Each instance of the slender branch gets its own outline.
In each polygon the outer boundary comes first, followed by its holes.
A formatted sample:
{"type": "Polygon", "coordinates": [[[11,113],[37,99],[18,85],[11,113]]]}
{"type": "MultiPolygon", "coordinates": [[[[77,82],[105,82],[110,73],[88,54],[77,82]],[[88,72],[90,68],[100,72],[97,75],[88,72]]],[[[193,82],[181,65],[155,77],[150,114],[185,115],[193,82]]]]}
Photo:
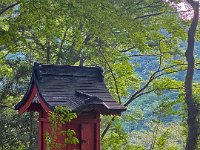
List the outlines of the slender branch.
{"type": "Polygon", "coordinates": [[[109,122],[103,131],[101,135],[101,139],[102,141],[105,136],[110,127],[112,123],[115,119],[115,117],[112,117],[111,121],[109,122]]]}
{"type": "Polygon", "coordinates": [[[158,57],[159,55],[152,54],[150,55],[151,54],[146,55],[138,54],[134,54],[129,56],[130,57],[144,57],[148,56],[153,57],[158,57]]]}
{"type": "MultiPolygon", "coordinates": [[[[159,65],[157,70],[159,71],[161,67],[162,63],[162,55],[161,55],[160,55],[159,60],[159,65]]],[[[159,42],[159,50],[160,54],[163,54],[162,53],[162,51],[160,45],[161,41],[160,39],[159,42]]]]}
{"type": "Polygon", "coordinates": [[[50,64],[51,54],[50,55],[51,51],[51,43],[48,41],[46,41],[47,48],[46,49],[46,63],[49,64],[50,64]]]}
{"type": "Polygon", "coordinates": [[[174,65],[168,66],[164,68],[160,69],[160,72],[174,67],[181,66],[186,66],[188,64],[176,64],[174,65]]]}
{"type": "Polygon", "coordinates": [[[159,71],[160,73],[160,67],[161,63],[160,63],[158,68],[157,71],[154,72],[150,77],[146,84],[139,90],[134,93],[131,97],[124,105],[124,106],[128,106],[135,98],[138,94],[144,91],[155,78],[156,80],[155,76],[159,71]]]}
{"type": "Polygon", "coordinates": [[[156,73],[152,74],[151,76],[145,85],[140,89],[133,94],[130,98],[124,105],[125,107],[129,105],[135,98],[138,94],[145,90],[154,79],[153,78],[155,74],[156,73]]]}
{"type": "MultiPolygon", "coordinates": [[[[155,90],[151,90],[149,91],[143,92],[146,88],[147,90],[147,88],[152,81],[160,77],[161,76],[173,73],[174,73],[177,71],[165,73],[162,73],[158,75],[157,74],[167,69],[180,65],[180,64],[173,65],[166,67],[162,69],[160,69],[161,67],[160,65],[162,64],[160,63],[158,68],[149,78],[149,79],[143,87],[134,93],[124,105],[126,107],[134,100],[139,97],[146,94],[153,92],[155,90]]],[[[114,121],[112,117],[111,123],[110,121],[104,130],[101,136],[101,138],[102,140],[110,127],[113,120],[114,121]]]]}
{"type": "Polygon", "coordinates": [[[134,46],[120,51],[121,52],[127,52],[135,48],[134,46]]]}
{"type": "Polygon", "coordinates": [[[154,77],[155,79],[161,77],[161,76],[170,74],[177,73],[177,72],[187,70],[185,69],[183,70],[176,70],[169,72],[162,73],[154,77]]]}
{"type": "Polygon", "coordinates": [[[150,148],[150,150],[153,150],[157,139],[158,130],[160,123],[160,118],[154,130],[153,134],[153,138],[150,148]]]}
{"type": "Polygon", "coordinates": [[[135,95],[135,99],[143,95],[148,94],[155,91],[156,90],[152,90],[144,92],[143,92],[139,94],[136,96],[135,95]]]}
{"type": "MultiPolygon", "coordinates": [[[[80,61],[79,66],[83,66],[85,61],[84,51],[83,53],[82,48],[82,47],[81,45],[80,52],[80,61]]],[[[83,41],[84,45],[88,45],[89,42],[92,37],[92,35],[91,34],[87,34],[86,32],[85,36],[84,43],[83,41]]]]}
{"type": "Polygon", "coordinates": [[[7,108],[15,110],[13,107],[6,105],[0,105],[0,108],[7,108]]]}
{"type": "Polygon", "coordinates": [[[153,150],[156,142],[157,137],[158,127],[160,125],[156,125],[155,129],[153,133],[153,140],[151,144],[150,150],[153,150]]]}
{"type": "Polygon", "coordinates": [[[118,97],[119,102],[121,105],[121,97],[120,96],[118,87],[116,78],[110,65],[105,56],[101,50],[101,47],[98,48],[100,49],[98,49],[100,53],[105,61],[110,71],[114,81],[115,85],[116,92],[118,97]]]}
{"type": "Polygon", "coordinates": [[[138,97],[140,96],[137,96],[137,95],[145,90],[149,85],[152,81],[164,75],[175,73],[180,71],[181,70],[177,70],[169,72],[162,73],[158,75],[157,74],[165,70],[166,69],[168,69],[172,67],[176,66],[178,65],[174,65],[167,67],[162,69],[161,70],[159,66],[157,70],[158,71],[156,71],[151,75],[149,79],[143,87],[139,90],[134,93],[131,97],[124,105],[124,106],[128,106],[132,101],[138,97]]]}
{"type": "Polygon", "coordinates": [[[1,57],[0,56],[0,60],[4,59],[9,53],[9,51],[1,57]]]}
{"type": "MultiPolygon", "coordinates": [[[[113,79],[115,83],[115,87],[119,102],[121,105],[121,97],[120,97],[117,83],[115,76],[110,65],[105,56],[101,50],[101,47],[98,48],[100,49],[98,49],[106,63],[112,75],[113,79]]],[[[115,119],[115,117],[113,117],[109,123],[107,125],[103,131],[101,135],[101,139],[103,140],[103,138],[104,138],[112,123],[115,119]]]]}
{"type": "Polygon", "coordinates": [[[138,8],[136,9],[139,10],[149,8],[154,8],[159,6],[163,7],[163,2],[159,0],[154,2],[153,2],[146,6],[138,8]],[[159,4],[155,6],[154,4],[159,4]]]}
{"type": "Polygon", "coordinates": [[[56,64],[59,64],[62,53],[63,45],[66,38],[67,33],[67,29],[66,28],[61,42],[59,49],[58,56],[58,57],[56,61],[56,64]]]}
{"type": "Polygon", "coordinates": [[[1,15],[10,9],[11,9],[21,3],[23,1],[19,1],[14,3],[13,3],[7,6],[6,6],[0,10],[0,15],[1,15]]]}
{"type": "Polygon", "coordinates": [[[142,3],[143,2],[145,1],[143,0],[141,0],[134,5],[138,5],[142,3]]]}
{"type": "Polygon", "coordinates": [[[158,13],[148,14],[146,15],[135,17],[134,20],[140,19],[147,18],[160,15],[164,13],[160,12],[158,13]]]}

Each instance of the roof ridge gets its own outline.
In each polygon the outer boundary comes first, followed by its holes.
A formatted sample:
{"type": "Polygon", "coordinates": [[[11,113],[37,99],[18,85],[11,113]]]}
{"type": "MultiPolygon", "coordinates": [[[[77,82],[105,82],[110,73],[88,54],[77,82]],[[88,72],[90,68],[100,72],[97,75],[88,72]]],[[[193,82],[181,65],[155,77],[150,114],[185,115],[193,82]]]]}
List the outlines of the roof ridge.
{"type": "Polygon", "coordinates": [[[48,64],[44,65],[36,62],[33,67],[31,82],[29,85],[29,89],[22,100],[17,106],[16,109],[21,109],[28,100],[30,105],[32,103],[32,99],[29,98],[32,93],[33,92],[38,92],[42,101],[49,109],[53,109],[56,106],[67,106],[71,107],[73,111],[79,111],[77,112],[87,111],[90,109],[95,109],[99,111],[103,114],[118,114],[127,109],[115,101],[108,91],[104,83],[103,76],[103,70],[99,67],[76,66],[62,65],[56,65],[48,64]],[[36,88],[35,91],[33,91],[33,86],[36,88]]]}
{"type": "Polygon", "coordinates": [[[42,67],[40,66],[45,66],[52,67],[50,66],[57,67],[71,67],[84,68],[98,68],[103,69],[99,66],[92,65],[82,66],[72,65],[58,64],[43,64],[36,62],[34,63],[34,67],[37,66],[42,67]]]}

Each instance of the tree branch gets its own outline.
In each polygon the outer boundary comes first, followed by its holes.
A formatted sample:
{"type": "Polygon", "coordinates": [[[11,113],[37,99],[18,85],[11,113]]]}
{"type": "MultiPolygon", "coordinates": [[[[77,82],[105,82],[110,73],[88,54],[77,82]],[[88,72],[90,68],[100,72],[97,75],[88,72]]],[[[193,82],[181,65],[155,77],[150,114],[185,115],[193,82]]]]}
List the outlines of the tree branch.
{"type": "Polygon", "coordinates": [[[143,95],[148,94],[155,91],[156,90],[152,90],[144,92],[143,92],[139,94],[136,96],[135,95],[135,99],[143,95]]]}
{"type": "Polygon", "coordinates": [[[101,50],[101,47],[98,48],[100,49],[98,49],[100,53],[105,61],[110,71],[114,81],[115,85],[115,87],[118,98],[119,103],[121,104],[121,98],[119,93],[118,84],[117,86],[117,81],[114,74],[112,69],[110,65],[105,56],[101,50]]]}
{"type": "Polygon", "coordinates": [[[16,110],[12,107],[7,105],[0,105],[0,108],[8,108],[14,110],[16,110]]]}
{"type": "Polygon", "coordinates": [[[103,131],[101,135],[101,139],[102,141],[105,136],[110,127],[112,123],[115,119],[115,117],[112,117],[111,121],[108,123],[106,127],[103,131]]]}
{"type": "Polygon", "coordinates": [[[160,55],[151,54],[153,55],[148,54],[146,55],[138,54],[134,54],[129,56],[130,57],[147,57],[145,56],[154,57],[158,57],[160,55]]]}
{"type": "MultiPolygon", "coordinates": [[[[141,96],[152,92],[156,90],[151,90],[144,92],[143,91],[148,88],[149,84],[153,82],[152,81],[164,75],[171,74],[179,71],[181,70],[174,71],[172,72],[157,74],[164,71],[167,69],[172,68],[179,65],[186,65],[184,64],[179,64],[173,65],[160,69],[161,67],[161,61],[160,63],[157,70],[149,77],[149,79],[143,87],[134,93],[124,105],[126,107],[134,100],[139,97],[141,96]]],[[[110,121],[104,130],[101,136],[101,139],[103,139],[106,133],[110,127],[112,122],[113,120],[114,122],[114,118],[112,118],[111,123],[110,121]]]]}
{"type": "Polygon", "coordinates": [[[121,52],[127,52],[135,48],[134,46],[120,51],[121,52]]]}
{"type": "Polygon", "coordinates": [[[59,64],[60,62],[60,57],[61,59],[63,45],[66,38],[67,33],[67,29],[66,28],[61,42],[59,49],[58,56],[58,57],[56,61],[56,64],[59,64]]]}
{"type": "Polygon", "coordinates": [[[19,1],[14,3],[13,3],[7,6],[6,6],[0,10],[0,15],[1,15],[10,9],[11,9],[21,3],[23,1],[19,1]]]}
{"type": "Polygon", "coordinates": [[[146,6],[138,8],[136,9],[139,10],[149,8],[154,8],[160,6],[162,7],[163,6],[163,2],[159,0],[157,1],[155,1],[151,3],[146,6]],[[159,4],[155,6],[154,4],[159,4]]]}
{"type": "Polygon", "coordinates": [[[146,15],[135,17],[134,20],[140,19],[147,18],[160,15],[164,13],[160,12],[158,13],[148,14],[146,15]]]}

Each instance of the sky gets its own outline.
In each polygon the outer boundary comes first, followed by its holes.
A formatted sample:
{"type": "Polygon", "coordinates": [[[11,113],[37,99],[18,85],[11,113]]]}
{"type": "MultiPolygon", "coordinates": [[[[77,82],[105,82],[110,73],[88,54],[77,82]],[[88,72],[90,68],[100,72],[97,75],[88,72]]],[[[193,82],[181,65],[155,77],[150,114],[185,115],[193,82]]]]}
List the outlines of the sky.
{"type": "Polygon", "coordinates": [[[175,7],[179,13],[179,15],[182,19],[187,20],[188,20],[192,19],[193,15],[193,10],[191,6],[185,2],[181,2],[177,4],[173,3],[171,3],[171,6],[175,7]]]}
{"type": "MultiPolygon", "coordinates": [[[[172,0],[162,0],[169,3],[170,3],[171,6],[175,8],[176,8],[179,13],[179,16],[184,20],[191,20],[193,16],[194,13],[192,7],[191,8],[190,4],[187,3],[186,0],[180,0],[183,1],[178,3],[178,4],[174,2],[169,2],[172,0]]],[[[200,2],[200,0],[193,0],[193,2],[200,2]]]]}

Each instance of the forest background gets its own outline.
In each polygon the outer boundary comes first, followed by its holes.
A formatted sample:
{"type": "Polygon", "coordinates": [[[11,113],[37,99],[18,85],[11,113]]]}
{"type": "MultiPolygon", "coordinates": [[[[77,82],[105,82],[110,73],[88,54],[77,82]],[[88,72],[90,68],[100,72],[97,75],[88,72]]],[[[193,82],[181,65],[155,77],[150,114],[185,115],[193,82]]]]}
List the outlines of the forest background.
{"type": "MultiPolygon", "coordinates": [[[[191,19],[184,19],[179,15],[190,11],[191,18],[198,2],[188,1],[186,11],[177,10],[177,4],[181,1],[143,0],[100,0],[17,0],[0,0],[0,108],[0,150],[22,150],[26,149],[33,150],[37,149],[37,114],[27,113],[20,117],[13,107],[21,99],[26,91],[29,84],[32,66],[34,62],[49,64],[59,64],[89,66],[87,65],[100,66],[104,69],[105,82],[109,90],[117,101],[127,107],[127,111],[120,117],[106,116],[101,116],[101,149],[105,150],[109,149],[114,150],[143,150],[148,149],[153,150],[174,150],[185,149],[188,137],[188,106],[185,97],[185,77],[188,69],[185,53],[188,48],[188,39],[187,32],[191,24],[191,19]]],[[[199,71],[200,45],[197,40],[200,38],[199,29],[197,26],[196,41],[194,52],[195,62],[194,66],[193,91],[192,93],[195,100],[195,105],[198,111],[199,107],[200,96],[199,71]]],[[[199,135],[199,113],[196,118],[197,130],[197,135],[199,135]]],[[[198,142],[194,149],[200,149],[198,142]]]]}

